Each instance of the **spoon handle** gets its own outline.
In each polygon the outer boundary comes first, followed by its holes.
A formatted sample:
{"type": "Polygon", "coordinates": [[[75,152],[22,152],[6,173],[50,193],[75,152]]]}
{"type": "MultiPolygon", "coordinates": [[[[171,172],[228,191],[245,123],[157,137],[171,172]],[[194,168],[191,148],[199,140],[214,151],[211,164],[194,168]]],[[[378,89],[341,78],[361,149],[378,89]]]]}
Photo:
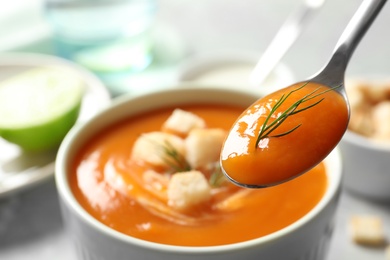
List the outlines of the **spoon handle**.
{"type": "Polygon", "coordinates": [[[344,30],[337,43],[330,61],[326,65],[313,79],[313,81],[317,81],[325,84],[329,86],[335,86],[343,84],[345,71],[349,61],[354,51],[368,29],[386,2],[388,0],[364,0],[344,30]]]}
{"type": "Polygon", "coordinates": [[[291,13],[278,31],[265,51],[257,63],[250,76],[250,83],[254,86],[259,86],[266,80],[278,63],[297,39],[305,26],[309,21],[312,16],[323,4],[326,0],[304,0],[302,5],[291,13]]]}

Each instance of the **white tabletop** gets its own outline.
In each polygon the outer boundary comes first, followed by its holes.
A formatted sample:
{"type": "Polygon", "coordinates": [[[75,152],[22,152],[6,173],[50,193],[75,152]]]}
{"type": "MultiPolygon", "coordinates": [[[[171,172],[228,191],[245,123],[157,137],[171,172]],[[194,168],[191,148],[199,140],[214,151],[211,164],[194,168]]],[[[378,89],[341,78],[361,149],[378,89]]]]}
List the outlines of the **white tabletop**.
{"type": "MultiPolygon", "coordinates": [[[[295,0],[247,0],[243,1],[231,0],[203,0],[199,1],[183,0],[160,0],[159,7],[158,21],[169,25],[180,37],[189,53],[199,53],[225,49],[262,51],[267,45],[285,17],[301,1],[295,0]]],[[[46,182],[22,192],[0,200],[0,259],[13,260],[31,259],[50,260],[70,260],[75,259],[73,248],[63,229],[54,181],[52,179],[46,182]]],[[[284,58],[283,62],[291,68],[296,78],[303,80],[318,71],[327,61],[339,36],[361,1],[354,0],[328,0],[284,58]]],[[[343,190],[336,220],[336,227],[327,260],[351,259],[360,260],[380,260],[385,259],[383,248],[369,248],[356,245],[351,241],[348,231],[348,219],[355,214],[375,214],[383,218],[386,234],[390,237],[390,202],[378,203],[367,200],[343,190]]],[[[390,6],[387,4],[353,55],[346,75],[390,75],[390,6]]],[[[42,52],[51,52],[46,49],[47,45],[38,44],[25,49],[42,52]]]]}

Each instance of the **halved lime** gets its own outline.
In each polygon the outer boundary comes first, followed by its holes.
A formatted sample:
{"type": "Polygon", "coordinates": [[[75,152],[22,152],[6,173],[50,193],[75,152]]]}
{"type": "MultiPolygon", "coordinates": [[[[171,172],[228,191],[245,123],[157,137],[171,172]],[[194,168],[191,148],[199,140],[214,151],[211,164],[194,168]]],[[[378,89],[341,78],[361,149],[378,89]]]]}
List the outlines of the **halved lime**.
{"type": "Polygon", "coordinates": [[[74,72],[61,67],[40,67],[24,72],[0,82],[0,136],[10,142],[18,145],[23,149],[33,151],[44,150],[58,146],[67,133],[77,120],[82,101],[84,87],[82,79],[74,72]]]}

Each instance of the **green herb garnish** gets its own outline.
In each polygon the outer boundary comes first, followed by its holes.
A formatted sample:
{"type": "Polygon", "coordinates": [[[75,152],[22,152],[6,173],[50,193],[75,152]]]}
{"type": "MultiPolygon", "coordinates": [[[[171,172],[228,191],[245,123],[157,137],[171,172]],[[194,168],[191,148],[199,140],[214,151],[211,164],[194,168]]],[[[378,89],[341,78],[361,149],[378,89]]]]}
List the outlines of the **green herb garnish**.
{"type": "Polygon", "coordinates": [[[163,160],[172,168],[177,172],[182,172],[189,171],[192,169],[191,168],[185,157],[176,150],[171,143],[166,140],[165,141],[163,146],[162,144],[162,148],[165,156],[163,156],[163,160]]]}
{"type": "Polygon", "coordinates": [[[317,105],[325,99],[323,98],[312,104],[301,108],[299,106],[306,102],[315,98],[325,93],[340,87],[341,85],[319,92],[320,87],[311,92],[295,102],[287,109],[278,116],[272,123],[268,124],[269,120],[279,107],[289,98],[291,94],[300,90],[310,83],[308,81],[301,86],[293,90],[286,94],[283,94],[279,100],[275,104],[266,118],[262,126],[256,142],[256,148],[258,147],[259,143],[262,139],[274,137],[281,137],[290,134],[301,126],[300,124],[285,132],[279,134],[271,135],[273,131],[279,127],[288,117],[304,111],[317,105]]]}
{"type": "MultiPolygon", "coordinates": [[[[166,140],[162,143],[149,139],[149,141],[156,145],[159,149],[162,155],[162,160],[172,169],[173,173],[187,172],[193,170],[188,162],[184,156],[180,153],[178,151],[170,142],[166,140]]],[[[219,187],[227,180],[223,173],[219,163],[214,163],[210,169],[211,174],[209,180],[209,184],[213,187],[219,187]]]]}
{"type": "Polygon", "coordinates": [[[216,163],[214,167],[214,170],[211,175],[209,180],[209,184],[213,187],[219,187],[227,180],[225,176],[222,171],[221,167],[219,163],[216,163]]]}
{"type": "Polygon", "coordinates": [[[162,154],[162,160],[171,168],[176,172],[181,172],[190,171],[191,169],[190,165],[182,154],[180,154],[177,150],[169,141],[165,140],[164,139],[164,143],[160,143],[156,141],[149,139],[149,141],[156,145],[160,150],[162,154]]]}

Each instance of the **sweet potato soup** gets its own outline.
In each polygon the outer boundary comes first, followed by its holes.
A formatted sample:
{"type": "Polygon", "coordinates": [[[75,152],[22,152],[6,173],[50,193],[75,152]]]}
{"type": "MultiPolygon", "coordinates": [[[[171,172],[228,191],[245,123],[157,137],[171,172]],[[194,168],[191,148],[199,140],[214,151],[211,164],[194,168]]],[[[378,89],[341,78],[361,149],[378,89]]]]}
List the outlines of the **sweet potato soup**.
{"type": "Polygon", "coordinates": [[[326,86],[313,82],[298,83],[265,96],[254,103],[240,115],[230,131],[221,151],[221,163],[225,171],[232,180],[242,184],[264,186],[276,184],[286,181],[303,173],[323,160],[334,148],[341,139],[347,127],[349,118],[348,109],[343,97],[337,92],[326,86]]]}
{"type": "Polygon", "coordinates": [[[241,188],[232,184],[226,180],[219,167],[220,150],[229,129],[245,108],[222,105],[198,105],[194,104],[176,108],[170,108],[146,113],[116,124],[90,139],[84,147],[75,157],[69,178],[72,191],[82,207],[96,219],[115,230],[136,238],[164,244],[188,246],[208,246],[229,244],[261,237],[281,229],[293,223],[309,212],[317,204],[324,194],[327,184],[325,165],[321,163],[306,174],[282,185],[258,190],[241,188]]]}

